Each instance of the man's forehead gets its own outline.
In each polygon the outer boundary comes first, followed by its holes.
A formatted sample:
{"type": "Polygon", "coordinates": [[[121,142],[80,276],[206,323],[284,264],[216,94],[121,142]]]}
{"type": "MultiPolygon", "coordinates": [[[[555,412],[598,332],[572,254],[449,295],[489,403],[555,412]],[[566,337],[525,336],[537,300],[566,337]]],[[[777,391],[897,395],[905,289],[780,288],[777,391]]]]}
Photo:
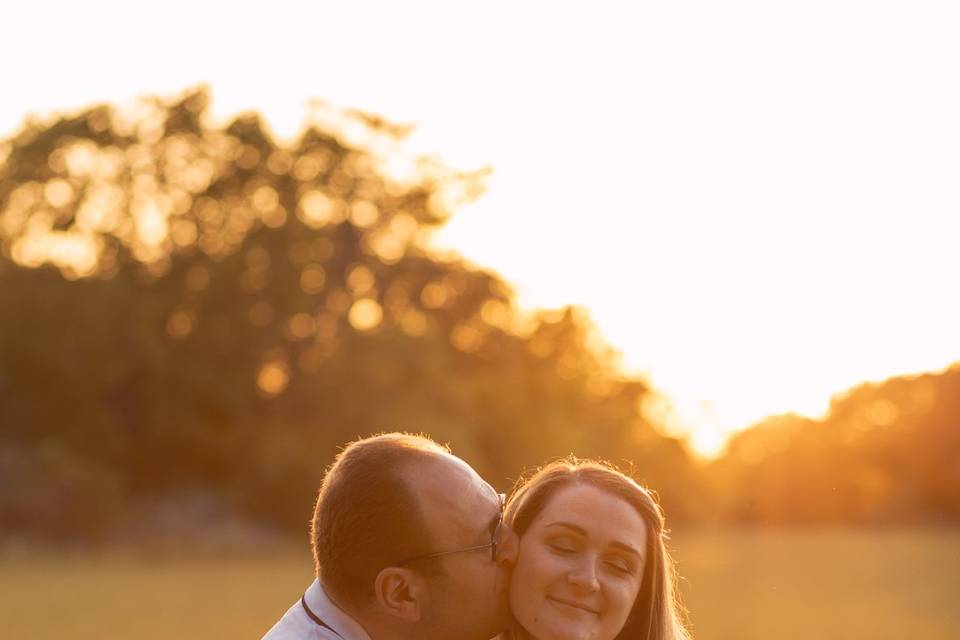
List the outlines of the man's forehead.
{"type": "Polygon", "coordinates": [[[413,465],[408,471],[411,476],[419,480],[425,480],[440,479],[465,485],[482,483],[483,481],[475,471],[463,460],[449,453],[437,453],[429,458],[413,465]]]}
{"type": "Polygon", "coordinates": [[[411,469],[414,489],[420,495],[424,502],[455,503],[469,502],[473,505],[488,501],[494,503],[498,502],[498,494],[491,485],[482,478],[465,461],[450,454],[443,453],[438,455],[425,464],[416,469],[411,469]]]}
{"type": "Polygon", "coordinates": [[[488,497],[495,502],[499,500],[499,495],[492,485],[484,479],[467,463],[461,459],[451,454],[445,454],[453,459],[454,463],[462,469],[465,473],[470,485],[480,493],[488,497]]]}

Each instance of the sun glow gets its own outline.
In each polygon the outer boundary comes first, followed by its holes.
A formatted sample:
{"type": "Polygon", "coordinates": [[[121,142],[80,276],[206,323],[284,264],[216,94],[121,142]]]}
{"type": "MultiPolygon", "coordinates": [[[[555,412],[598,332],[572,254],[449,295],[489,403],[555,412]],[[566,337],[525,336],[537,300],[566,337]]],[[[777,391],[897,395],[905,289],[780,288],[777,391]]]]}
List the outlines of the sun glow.
{"type": "MultiPolygon", "coordinates": [[[[948,3],[894,4],[820,0],[789,7],[745,0],[741,2],[618,6],[589,13],[558,5],[551,10],[551,29],[543,30],[541,9],[522,4],[475,13],[471,30],[434,28],[443,7],[353,3],[287,12],[237,13],[231,32],[202,26],[222,23],[221,10],[192,3],[154,16],[154,30],[117,30],[114,37],[89,40],[69,13],[98,12],[87,3],[50,22],[40,5],[17,8],[23,24],[45,24],[45,39],[60,46],[38,50],[30,30],[12,30],[0,45],[4,58],[13,60],[0,113],[0,131],[13,132],[26,114],[180,90],[204,81],[212,85],[215,118],[255,107],[281,138],[295,135],[314,96],[381,114],[389,120],[419,123],[406,148],[440,155],[450,165],[468,170],[492,166],[487,193],[475,204],[460,208],[433,244],[503,273],[527,308],[576,304],[586,307],[629,371],[643,374],[671,400],[663,418],[704,454],[716,453],[728,434],[774,412],[821,414],[834,394],[865,380],[940,368],[960,358],[960,305],[955,294],[960,128],[960,90],[950,81],[960,49],[954,30],[958,10],[948,3]],[[233,56],[208,56],[164,41],[171,33],[233,56]],[[257,33],[261,47],[235,47],[235,33],[257,33]],[[316,24],[338,25],[317,37],[316,24]],[[71,50],[71,65],[63,65],[61,51],[71,50]],[[530,33],[536,33],[536,55],[531,56],[530,33]]],[[[252,195],[252,206],[268,225],[282,224],[289,213],[319,227],[348,217],[357,226],[373,225],[381,212],[362,203],[351,208],[308,192],[288,213],[267,188],[252,195]]],[[[374,331],[384,316],[376,302],[341,290],[330,297],[330,314],[347,313],[357,328],[374,331]]],[[[94,248],[64,238],[22,245],[15,250],[34,258],[46,251],[87,264],[94,248]]],[[[292,159],[281,154],[267,160],[272,171],[301,178],[324,170],[324,157],[292,159]]],[[[329,286],[315,249],[303,246],[302,288],[311,293],[329,286]]],[[[66,182],[11,196],[57,207],[74,195],[66,182]]],[[[288,364],[269,362],[257,382],[267,396],[283,392],[288,364]]],[[[76,149],[62,159],[76,171],[110,171],[110,161],[76,149]]],[[[373,248],[386,261],[395,260],[409,231],[393,227],[373,248]]],[[[137,230],[148,242],[166,232],[164,218],[145,205],[137,230]]],[[[424,304],[439,308],[451,296],[446,282],[424,288],[424,304]]],[[[110,225],[111,195],[103,194],[104,208],[83,215],[91,227],[110,225]]],[[[169,231],[177,244],[204,243],[196,228],[173,225],[169,231]]],[[[411,310],[401,319],[404,331],[422,334],[427,322],[411,310]]],[[[274,311],[258,302],[248,310],[254,324],[271,323],[274,311]]],[[[466,326],[454,338],[462,349],[476,348],[477,336],[466,326]]],[[[240,166],[260,161],[256,148],[237,149],[240,166]]],[[[303,321],[289,329],[305,336],[325,326],[303,321]]],[[[210,178],[199,164],[186,179],[196,186],[210,178]]],[[[254,269],[246,282],[253,290],[266,284],[254,269]]],[[[171,328],[183,334],[190,324],[179,315],[171,328]]]]}

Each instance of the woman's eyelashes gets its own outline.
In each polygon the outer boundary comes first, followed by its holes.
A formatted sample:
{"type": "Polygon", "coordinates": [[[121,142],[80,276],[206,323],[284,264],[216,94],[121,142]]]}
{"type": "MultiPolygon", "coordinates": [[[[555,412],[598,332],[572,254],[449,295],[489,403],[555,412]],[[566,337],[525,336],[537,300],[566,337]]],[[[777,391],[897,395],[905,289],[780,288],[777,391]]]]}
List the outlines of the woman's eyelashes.
{"type": "Polygon", "coordinates": [[[633,575],[635,570],[632,564],[624,560],[618,559],[614,559],[605,561],[605,565],[616,573],[628,576],[633,575]]]}
{"type": "MultiPolygon", "coordinates": [[[[571,556],[581,552],[583,545],[572,539],[561,538],[547,541],[547,547],[555,554],[561,556],[571,556]]],[[[636,570],[634,564],[627,559],[617,555],[603,558],[603,566],[616,574],[624,576],[632,576],[636,570]]]]}
{"type": "Polygon", "coordinates": [[[547,546],[560,555],[567,555],[575,553],[579,550],[579,545],[570,540],[561,539],[547,542],[547,546]]]}

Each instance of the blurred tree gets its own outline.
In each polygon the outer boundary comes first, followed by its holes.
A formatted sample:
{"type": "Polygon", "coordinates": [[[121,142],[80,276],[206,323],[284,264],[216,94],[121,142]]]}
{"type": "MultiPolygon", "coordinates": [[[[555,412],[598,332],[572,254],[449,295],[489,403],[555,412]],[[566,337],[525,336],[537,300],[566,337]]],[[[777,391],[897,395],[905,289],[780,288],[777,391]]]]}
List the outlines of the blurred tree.
{"type": "Polygon", "coordinates": [[[709,472],[723,498],[724,510],[732,519],[763,523],[953,521],[960,519],[960,365],[940,374],[893,378],[881,384],[863,384],[834,399],[829,414],[820,421],[787,415],[768,419],[734,437],[722,459],[709,472]]]}
{"type": "Polygon", "coordinates": [[[89,513],[60,518],[64,534],[109,527],[121,506],[199,490],[211,493],[248,515],[291,529],[301,529],[320,477],[339,445],[359,435],[394,429],[425,431],[451,446],[504,489],[524,469],[568,452],[636,463],[639,476],[662,491],[667,508],[682,516],[697,511],[696,469],[683,446],[658,434],[639,408],[650,391],[642,381],[625,379],[583,313],[573,308],[526,317],[514,308],[511,291],[498,276],[425,250],[425,233],[445,220],[458,203],[480,194],[483,174],[457,173],[434,161],[403,158],[398,144],[405,130],[367,114],[321,109],[293,144],[277,144],[253,114],[218,127],[207,120],[208,93],[201,88],[173,101],[147,100],[130,110],[101,105],[56,121],[31,123],[0,147],[0,282],[7,302],[0,309],[0,477],[47,493],[25,503],[19,490],[0,494],[0,516],[24,530],[49,530],[58,513],[89,513]]]}

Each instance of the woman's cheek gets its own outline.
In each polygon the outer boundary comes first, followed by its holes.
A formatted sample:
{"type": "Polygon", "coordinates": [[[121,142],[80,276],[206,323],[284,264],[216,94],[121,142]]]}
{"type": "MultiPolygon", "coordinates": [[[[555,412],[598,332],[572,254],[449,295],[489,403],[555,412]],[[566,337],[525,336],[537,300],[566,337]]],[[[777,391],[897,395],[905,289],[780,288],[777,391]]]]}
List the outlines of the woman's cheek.
{"type": "Polygon", "coordinates": [[[556,560],[542,544],[529,543],[521,546],[519,556],[511,577],[510,594],[510,605],[514,616],[522,626],[535,627],[542,623],[543,610],[547,588],[556,575],[563,572],[556,566],[556,560]]]}
{"type": "Polygon", "coordinates": [[[616,625],[618,628],[624,624],[634,604],[639,593],[640,585],[639,579],[633,579],[629,580],[621,580],[614,586],[609,587],[608,592],[608,597],[610,604],[610,612],[616,619],[616,625]]]}

